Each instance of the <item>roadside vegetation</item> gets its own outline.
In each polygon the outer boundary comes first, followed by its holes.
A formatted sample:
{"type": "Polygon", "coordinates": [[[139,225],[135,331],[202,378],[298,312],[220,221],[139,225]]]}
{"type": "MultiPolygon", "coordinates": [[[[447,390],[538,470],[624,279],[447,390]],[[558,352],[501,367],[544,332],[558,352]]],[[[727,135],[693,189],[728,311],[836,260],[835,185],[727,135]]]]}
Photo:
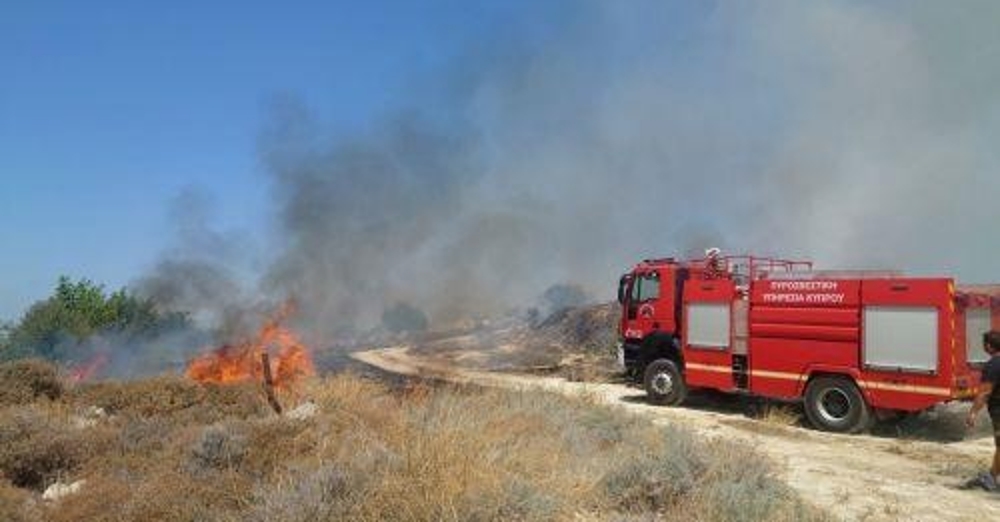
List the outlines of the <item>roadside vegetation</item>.
{"type": "Polygon", "coordinates": [[[722,441],[701,441],[679,428],[655,425],[612,408],[549,394],[424,384],[394,386],[348,374],[315,380],[284,399],[290,406],[311,399],[317,413],[300,419],[273,414],[255,385],[203,386],[177,377],[72,385],[53,380],[54,370],[35,360],[0,365],[5,385],[19,391],[4,395],[0,404],[0,519],[41,521],[130,520],[158,521],[487,520],[826,520],[776,477],[773,466],[750,448],[722,441]],[[79,491],[57,500],[42,500],[42,492],[57,482],[67,486],[81,480],[79,491]]]}

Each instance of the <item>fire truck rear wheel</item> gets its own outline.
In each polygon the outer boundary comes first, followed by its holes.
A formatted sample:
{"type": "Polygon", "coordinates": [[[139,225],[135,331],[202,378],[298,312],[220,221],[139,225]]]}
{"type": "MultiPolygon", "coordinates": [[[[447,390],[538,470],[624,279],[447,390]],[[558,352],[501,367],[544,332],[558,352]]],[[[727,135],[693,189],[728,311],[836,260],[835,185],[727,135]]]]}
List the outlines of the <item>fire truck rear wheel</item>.
{"type": "Polygon", "coordinates": [[[810,382],[806,392],[805,403],[805,413],[811,424],[820,430],[843,433],[855,433],[865,430],[870,426],[872,418],[871,410],[860,391],[851,379],[843,377],[819,377],[810,382]]]}
{"type": "Polygon", "coordinates": [[[646,368],[644,374],[644,387],[651,402],[663,405],[677,405],[683,402],[687,394],[687,387],[684,381],[683,376],[675,362],[667,359],[658,359],[649,364],[646,368]]]}

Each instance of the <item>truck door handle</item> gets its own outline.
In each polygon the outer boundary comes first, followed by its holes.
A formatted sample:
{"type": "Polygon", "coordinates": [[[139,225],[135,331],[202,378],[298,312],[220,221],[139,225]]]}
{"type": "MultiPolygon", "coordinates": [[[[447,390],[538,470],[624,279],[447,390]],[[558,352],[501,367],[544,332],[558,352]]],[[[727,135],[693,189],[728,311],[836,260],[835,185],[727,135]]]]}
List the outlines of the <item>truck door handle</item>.
{"type": "Polygon", "coordinates": [[[909,289],[909,286],[905,284],[893,284],[895,285],[891,285],[890,289],[893,291],[905,291],[909,289]]]}

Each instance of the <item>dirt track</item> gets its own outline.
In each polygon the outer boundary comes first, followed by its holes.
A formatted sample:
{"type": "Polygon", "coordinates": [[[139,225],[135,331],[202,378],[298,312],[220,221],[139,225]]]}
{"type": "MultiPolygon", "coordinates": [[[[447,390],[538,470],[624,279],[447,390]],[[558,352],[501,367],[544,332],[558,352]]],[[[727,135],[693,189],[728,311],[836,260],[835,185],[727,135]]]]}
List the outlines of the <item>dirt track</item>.
{"type": "Polygon", "coordinates": [[[927,521],[960,520],[1000,521],[1000,494],[960,490],[957,486],[977,470],[984,469],[992,450],[992,440],[985,437],[950,443],[859,435],[836,435],[788,425],[750,419],[740,413],[712,407],[657,407],[642,402],[643,391],[625,385],[569,382],[561,378],[468,370],[412,354],[405,346],[355,353],[356,359],[387,371],[409,375],[419,375],[490,386],[527,389],[536,388],[571,395],[585,394],[602,402],[652,417],[655,422],[679,424],[706,436],[746,442],[778,462],[786,481],[808,500],[846,520],[914,520],[927,521]]]}

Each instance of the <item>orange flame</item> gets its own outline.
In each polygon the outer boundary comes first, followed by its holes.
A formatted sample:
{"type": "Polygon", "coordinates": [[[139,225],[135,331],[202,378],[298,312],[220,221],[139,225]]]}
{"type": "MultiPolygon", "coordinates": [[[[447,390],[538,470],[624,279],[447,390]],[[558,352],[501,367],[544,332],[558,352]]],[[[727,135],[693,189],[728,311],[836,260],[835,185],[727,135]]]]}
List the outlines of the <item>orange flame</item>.
{"type": "Polygon", "coordinates": [[[234,345],[225,345],[190,361],[186,370],[186,375],[193,380],[204,383],[231,383],[261,380],[263,372],[261,356],[266,349],[269,353],[272,378],[275,386],[281,388],[286,388],[303,377],[315,374],[313,362],[308,350],[293,331],[279,324],[293,311],[291,304],[286,304],[279,309],[275,315],[268,319],[254,336],[234,345]]]}
{"type": "Polygon", "coordinates": [[[102,351],[96,354],[86,361],[75,365],[69,368],[68,375],[69,382],[77,383],[91,380],[96,375],[101,372],[110,360],[108,353],[102,351]]]}

